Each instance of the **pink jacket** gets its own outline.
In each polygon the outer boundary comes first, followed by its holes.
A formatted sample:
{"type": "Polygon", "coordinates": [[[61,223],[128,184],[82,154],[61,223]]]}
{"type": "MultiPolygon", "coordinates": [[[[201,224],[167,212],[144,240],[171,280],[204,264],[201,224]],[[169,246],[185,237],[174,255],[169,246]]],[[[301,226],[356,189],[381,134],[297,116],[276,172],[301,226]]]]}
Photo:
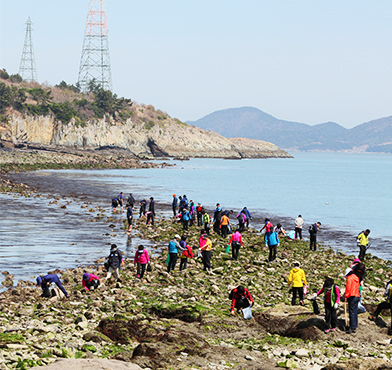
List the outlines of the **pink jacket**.
{"type": "Polygon", "coordinates": [[[145,264],[149,262],[150,260],[149,254],[148,253],[146,249],[145,249],[141,252],[140,253],[138,249],[135,255],[134,262],[135,265],[138,262],[142,264],[145,264]]]}
{"type": "Polygon", "coordinates": [[[89,290],[86,285],[86,283],[87,281],[92,282],[90,281],[95,280],[99,281],[99,277],[95,275],[91,274],[90,273],[90,278],[91,279],[87,280],[82,279],[82,286],[85,287],[86,290],[89,290]]]}
{"type": "Polygon", "coordinates": [[[237,231],[233,233],[230,240],[228,244],[231,244],[232,241],[240,242],[241,246],[243,245],[242,236],[240,232],[237,231]]]}

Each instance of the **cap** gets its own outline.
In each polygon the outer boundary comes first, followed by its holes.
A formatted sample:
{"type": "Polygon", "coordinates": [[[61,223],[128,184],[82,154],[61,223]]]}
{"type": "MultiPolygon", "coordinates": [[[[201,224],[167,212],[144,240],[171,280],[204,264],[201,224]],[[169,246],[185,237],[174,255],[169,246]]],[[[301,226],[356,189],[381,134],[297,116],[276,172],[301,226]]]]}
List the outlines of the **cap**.
{"type": "Polygon", "coordinates": [[[116,244],[112,244],[111,246],[111,250],[113,251],[117,249],[117,245],[116,244]]]}
{"type": "Polygon", "coordinates": [[[180,239],[181,238],[177,233],[175,236],[176,239],[180,239]]]}
{"type": "Polygon", "coordinates": [[[37,286],[41,284],[42,282],[42,278],[40,275],[39,278],[38,276],[36,280],[37,282],[37,286]]]}
{"type": "Polygon", "coordinates": [[[173,194],[173,197],[177,196],[175,195],[177,194],[173,194]]]}
{"type": "Polygon", "coordinates": [[[89,280],[91,276],[89,273],[84,273],[83,276],[83,280],[89,280]]]}
{"type": "Polygon", "coordinates": [[[355,258],[353,262],[356,263],[360,263],[361,262],[360,259],[356,258],[355,258]]]}

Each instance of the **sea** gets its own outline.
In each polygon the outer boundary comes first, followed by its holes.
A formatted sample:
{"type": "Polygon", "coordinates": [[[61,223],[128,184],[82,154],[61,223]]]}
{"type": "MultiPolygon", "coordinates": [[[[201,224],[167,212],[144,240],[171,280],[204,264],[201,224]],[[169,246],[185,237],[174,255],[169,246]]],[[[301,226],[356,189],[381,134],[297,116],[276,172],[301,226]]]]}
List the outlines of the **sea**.
{"type": "MultiPolygon", "coordinates": [[[[162,246],[138,238],[137,234],[130,237],[118,228],[102,234],[102,227],[90,220],[99,213],[97,207],[102,207],[107,214],[111,213],[111,199],[123,191],[125,199],[130,192],[138,200],[154,197],[158,215],[169,217],[172,194],[185,195],[196,203],[201,203],[211,214],[217,203],[224,209],[233,210],[232,222],[236,223],[235,216],[245,205],[252,214],[251,226],[260,228],[265,218],[271,219],[274,224],[280,222],[287,232],[294,229],[294,220],[300,213],[305,221],[304,236],[308,237],[307,227],[312,223],[322,222],[318,240],[324,245],[349,254],[357,255],[356,235],[363,230],[371,229],[369,253],[392,261],[392,154],[368,153],[291,152],[292,158],[249,159],[235,160],[216,159],[160,160],[172,165],[164,168],[103,170],[46,170],[12,175],[15,179],[36,187],[42,192],[58,196],[58,201],[53,204],[51,198],[41,197],[26,198],[16,195],[0,195],[1,208],[0,225],[0,262],[3,269],[15,275],[15,279],[32,279],[37,275],[56,268],[62,269],[91,264],[98,258],[108,255],[108,245],[114,242],[131,257],[140,242],[155,248],[153,253],[159,253],[162,246]],[[88,206],[82,209],[84,201],[88,206]]],[[[114,214],[118,221],[124,218],[126,214],[114,214]]]]}

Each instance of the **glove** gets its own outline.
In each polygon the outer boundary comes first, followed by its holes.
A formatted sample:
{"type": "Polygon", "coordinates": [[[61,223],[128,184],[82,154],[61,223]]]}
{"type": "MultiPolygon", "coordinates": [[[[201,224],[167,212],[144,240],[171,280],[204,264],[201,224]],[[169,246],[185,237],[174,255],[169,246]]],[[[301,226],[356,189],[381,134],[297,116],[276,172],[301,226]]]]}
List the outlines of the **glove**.
{"type": "Polygon", "coordinates": [[[279,248],[280,244],[280,243],[278,243],[277,245],[279,248]]]}
{"type": "Polygon", "coordinates": [[[335,303],[334,306],[335,311],[338,307],[338,303],[335,303]]]}

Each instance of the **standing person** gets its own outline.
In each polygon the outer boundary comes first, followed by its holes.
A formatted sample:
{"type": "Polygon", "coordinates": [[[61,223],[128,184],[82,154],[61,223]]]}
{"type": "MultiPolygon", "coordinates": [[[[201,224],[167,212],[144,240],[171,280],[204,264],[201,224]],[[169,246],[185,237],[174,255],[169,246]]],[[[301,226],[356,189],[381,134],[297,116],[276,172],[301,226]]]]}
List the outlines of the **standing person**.
{"type": "Polygon", "coordinates": [[[297,215],[299,216],[295,219],[295,239],[299,239],[302,240],[302,230],[304,222],[304,221],[301,215],[297,215]]]}
{"type": "Polygon", "coordinates": [[[190,200],[189,207],[189,212],[191,217],[190,218],[190,226],[192,226],[195,220],[196,208],[194,203],[193,200],[190,200]]]}
{"type": "Polygon", "coordinates": [[[134,265],[137,265],[137,278],[141,278],[139,279],[142,280],[145,273],[146,267],[146,265],[150,263],[150,258],[148,252],[144,247],[143,245],[139,245],[134,258],[134,265]]]}
{"type": "Polygon", "coordinates": [[[188,209],[189,202],[186,195],[184,194],[182,198],[182,207],[188,209]]]}
{"type": "Polygon", "coordinates": [[[237,288],[232,290],[229,296],[231,300],[231,315],[235,315],[235,309],[237,309],[237,312],[240,312],[242,308],[246,308],[250,306],[253,306],[254,302],[252,297],[247,289],[242,286],[238,286],[237,288]]]}
{"type": "Polygon", "coordinates": [[[302,307],[304,304],[303,300],[304,292],[304,285],[307,286],[307,283],[305,275],[304,270],[300,268],[300,264],[297,260],[295,263],[294,261],[294,267],[290,272],[288,280],[288,284],[289,288],[292,284],[292,294],[293,294],[292,298],[291,305],[295,305],[296,303],[296,299],[298,293],[299,296],[299,303],[302,307]]]}
{"type": "Polygon", "coordinates": [[[184,249],[180,257],[180,271],[185,270],[187,267],[187,262],[188,258],[193,258],[193,253],[192,249],[186,242],[187,237],[184,235],[182,235],[180,243],[180,246],[184,249]]]}
{"type": "Polygon", "coordinates": [[[210,230],[210,225],[211,219],[207,212],[204,209],[203,218],[204,230],[209,236],[210,230]]]}
{"type": "Polygon", "coordinates": [[[145,197],[139,204],[140,206],[139,214],[139,218],[145,214],[146,212],[146,210],[147,202],[145,197]]]}
{"type": "Polygon", "coordinates": [[[181,215],[181,222],[183,225],[183,230],[188,230],[188,225],[191,218],[190,212],[185,208],[183,208],[181,215]]]}
{"type": "Polygon", "coordinates": [[[117,196],[118,202],[121,208],[121,211],[123,211],[123,192],[119,192],[121,193],[117,196]]]}
{"type": "Polygon", "coordinates": [[[176,194],[173,194],[172,208],[174,217],[176,217],[177,213],[178,199],[176,196],[176,194]]]}
{"type": "Polygon", "coordinates": [[[222,234],[223,238],[226,238],[228,231],[228,230],[230,223],[229,217],[225,214],[224,213],[221,217],[220,221],[220,225],[219,227],[221,231],[221,236],[222,234]]]}
{"type": "Polygon", "coordinates": [[[108,270],[106,278],[106,280],[110,279],[113,273],[118,282],[120,282],[120,278],[119,271],[123,265],[123,263],[124,265],[122,252],[119,250],[116,244],[112,244],[111,247],[109,256],[105,258],[108,259],[108,270]]]}
{"type": "Polygon", "coordinates": [[[88,291],[97,289],[99,285],[99,277],[95,275],[88,273],[84,273],[82,279],[82,286],[88,291]]]}
{"type": "Polygon", "coordinates": [[[316,251],[317,249],[317,232],[319,231],[321,224],[321,222],[316,222],[318,223],[315,223],[309,227],[310,241],[310,250],[316,251]]]}
{"type": "Polygon", "coordinates": [[[180,237],[177,233],[172,241],[170,241],[168,246],[169,252],[169,259],[167,269],[168,274],[170,270],[174,270],[176,265],[177,260],[179,251],[183,252],[183,248],[182,248],[179,243],[180,237]]]}
{"type": "Polygon", "coordinates": [[[131,233],[132,231],[133,212],[132,206],[128,203],[127,215],[128,227],[127,232],[131,233]]]}
{"type": "Polygon", "coordinates": [[[63,292],[66,298],[69,298],[69,294],[66,291],[61,282],[59,278],[56,274],[47,274],[49,275],[42,276],[38,276],[36,280],[37,284],[37,286],[41,286],[43,292],[40,297],[44,297],[46,298],[51,297],[51,294],[49,289],[51,284],[55,283],[58,288],[63,292]]]}
{"type": "Polygon", "coordinates": [[[365,270],[365,266],[361,263],[360,263],[355,266],[351,272],[349,272],[346,278],[346,282],[345,299],[348,303],[349,313],[349,318],[350,322],[349,329],[345,332],[348,334],[355,333],[358,326],[358,303],[360,299],[359,287],[365,270]]]}
{"type": "Polygon", "coordinates": [[[181,213],[182,213],[182,209],[184,208],[183,205],[182,196],[179,196],[179,207],[178,212],[181,213]]]}
{"type": "Polygon", "coordinates": [[[245,212],[241,211],[236,217],[239,223],[238,230],[241,232],[245,230],[245,223],[247,219],[245,212]]]}
{"type": "Polygon", "coordinates": [[[210,272],[211,270],[211,263],[212,247],[212,243],[208,236],[205,233],[203,237],[205,242],[204,244],[200,249],[202,254],[203,264],[203,271],[207,271],[210,272]]]}
{"type": "Polygon", "coordinates": [[[335,284],[333,278],[327,277],[322,288],[316,293],[316,297],[324,293],[325,318],[326,328],[324,332],[327,333],[335,331],[337,324],[337,311],[338,305],[340,301],[340,293],[339,289],[335,284]]]}
{"type": "Polygon", "coordinates": [[[240,211],[246,215],[246,225],[248,229],[249,227],[249,223],[251,219],[251,215],[249,209],[248,211],[247,207],[245,207],[240,211]]]}
{"type": "Polygon", "coordinates": [[[202,226],[203,208],[201,204],[202,203],[198,203],[198,206],[196,207],[197,219],[197,226],[202,226]]]}
{"type": "Polygon", "coordinates": [[[214,215],[213,222],[214,222],[213,227],[214,232],[218,234],[219,236],[220,232],[220,228],[221,212],[222,210],[219,203],[217,203],[216,208],[214,211],[214,215]]]}
{"type": "Polygon", "coordinates": [[[127,200],[127,205],[132,207],[133,208],[135,204],[135,202],[136,202],[134,197],[133,197],[132,193],[130,193],[127,200]]]}
{"type": "Polygon", "coordinates": [[[150,197],[149,207],[148,211],[151,212],[153,217],[152,216],[151,222],[153,226],[154,224],[154,219],[156,215],[155,212],[155,202],[153,197],[150,197]]]}
{"type": "Polygon", "coordinates": [[[265,246],[269,248],[269,261],[270,263],[276,260],[277,246],[281,245],[280,244],[280,241],[277,232],[273,231],[267,232],[265,234],[265,246]]]}
{"type": "Polygon", "coordinates": [[[370,230],[369,229],[365,229],[367,230],[361,232],[357,237],[357,246],[359,247],[360,251],[358,257],[361,260],[359,261],[364,261],[365,259],[365,255],[368,248],[369,239],[368,236],[370,234],[370,230]]]}
{"type": "Polygon", "coordinates": [[[267,233],[273,230],[273,225],[269,219],[267,217],[264,222],[264,225],[260,231],[261,232],[265,229],[267,233]]]}
{"type": "MultiPolygon", "coordinates": [[[[392,275],[388,278],[390,278],[390,280],[387,284],[386,290],[384,292],[384,297],[386,297],[386,301],[382,302],[377,306],[376,311],[372,314],[369,315],[369,320],[376,321],[377,318],[383,309],[390,309],[392,315],[392,302],[391,298],[392,294],[392,275]]],[[[391,331],[392,330],[392,326],[390,330],[391,331]]]]}
{"type": "Polygon", "coordinates": [[[243,246],[243,242],[241,233],[237,229],[232,235],[229,241],[228,246],[232,245],[231,246],[232,250],[232,259],[234,260],[238,260],[239,249],[243,246]]]}

